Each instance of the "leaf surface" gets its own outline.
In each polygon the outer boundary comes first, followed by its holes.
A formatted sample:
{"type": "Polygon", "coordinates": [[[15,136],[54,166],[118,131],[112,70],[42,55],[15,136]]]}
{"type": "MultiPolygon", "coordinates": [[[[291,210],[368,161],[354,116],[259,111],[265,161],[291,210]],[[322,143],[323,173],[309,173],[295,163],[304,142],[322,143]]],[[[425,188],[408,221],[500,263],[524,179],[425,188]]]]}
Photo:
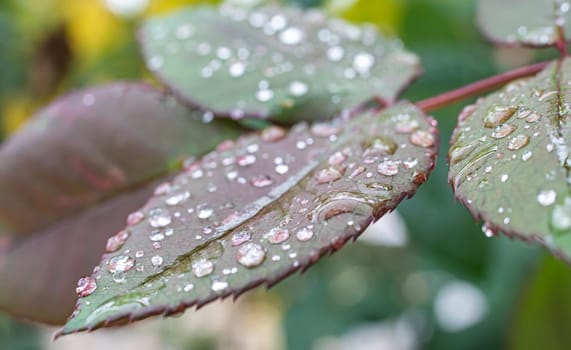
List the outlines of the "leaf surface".
{"type": "Polygon", "coordinates": [[[403,198],[412,196],[419,185],[425,181],[434,164],[437,140],[435,124],[413,105],[402,103],[382,113],[365,113],[349,120],[337,120],[330,124],[297,124],[287,136],[280,128],[271,127],[256,135],[241,138],[226,150],[212,153],[190,167],[170,183],[160,186],[156,196],[133,216],[121,245],[104,256],[92,277],[83,280],[85,289],[74,313],[63,330],[64,334],[135,320],[158,314],[175,314],[190,306],[201,306],[215,299],[239,294],[261,284],[271,285],[297,270],[306,268],[324,254],[340,248],[348,240],[357,237],[372,221],[393,209],[403,198]]]}
{"type": "Polygon", "coordinates": [[[289,122],[331,118],[340,111],[365,102],[374,94],[389,102],[394,101],[399,94],[419,73],[419,61],[417,56],[403,50],[400,41],[383,38],[372,26],[355,26],[338,19],[330,19],[317,10],[303,11],[299,9],[272,7],[249,10],[227,6],[219,7],[202,6],[188,8],[163,17],[149,20],[140,29],[140,42],[149,69],[174,92],[187,102],[236,118],[251,117],[278,119],[289,122]]]}
{"type": "Polygon", "coordinates": [[[73,289],[79,277],[89,272],[100,256],[109,235],[123,227],[126,214],[142,205],[156,185],[148,186],[180,166],[181,160],[189,154],[203,155],[226,137],[234,137],[239,133],[231,123],[216,121],[206,125],[202,120],[202,112],[192,112],[169,97],[147,85],[132,83],[118,83],[81,91],[62,98],[40,112],[18,133],[4,143],[0,150],[0,308],[21,316],[52,323],[62,322],[73,306],[73,289]]]}
{"type": "Polygon", "coordinates": [[[566,38],[571,38],[571,19],[570,6],[567,1],[553,0],[479,0],[478,15],[478,22],[483,33],[493,42],[501,45],[541,47],[552,46],[556,43],[558,36],[557,24],[562,23],[566,38]]]}
{"type": "Polygon", "coordinates": [[[476,105],[466,107],[460,116],[460,122],[455,131],[449,156],[450,162],[449,180],[454,188],[456,196],[476,217],[485,221],[483,232],[490,236],[498,231],[527,240],[538,241],[568,260],[571,253],[571,198],[569,190],[569,119],[571,96],[568,85],[571,80],[571,62],[567,59],[562,62],[555,62],[534,78],[515,82],[498,92],[480,100],[476,105]]]}

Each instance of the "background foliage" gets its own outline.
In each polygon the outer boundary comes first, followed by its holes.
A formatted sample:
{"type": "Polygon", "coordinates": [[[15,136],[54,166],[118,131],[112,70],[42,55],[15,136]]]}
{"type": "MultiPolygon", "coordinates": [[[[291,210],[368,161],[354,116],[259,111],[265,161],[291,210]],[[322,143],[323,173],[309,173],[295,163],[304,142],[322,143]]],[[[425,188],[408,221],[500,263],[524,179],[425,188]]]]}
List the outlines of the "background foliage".
{"type": "MultiPolygon", "coordinates": [[[[442,156],[437,168],[412,201],[404,202],[398,209],[408,226],[409,242],[405,247],[392,248],[362,243],[349,246],[332,258],[324,259],[302,277],[288,279],[270,293],[254,293],[235,306],[214,307],[212,312],[238,314],[248,311],[256,320],[249,322],[228,322],[219,330],[204,312],[188,312],[183,320],[199,319],[203,323],[188,334],[177,331],[171,320],[153,329],[158,342],[172,348],[204,349],[253,348],[234,338],[247,337],[249,333],[265,334],[269,342],[257,348],[322,349],[373,349],[366,344],[389,344],[387,348],[422,349],[531,349],[548,339],[549,349],[567,349],[566,330],[569,325],[569,272],[560,261],[545,257],[541,249],[503,238],[489,240],[463,207],[454,202],[451,189],[446,182],[447,167],[442,156]],[[443,294],[459,284],[477,288],[484,297],[480,317],[466,327],[452,327],[443,317],[443,294]],[[271,332],[260,332],[269,324],[274,325],[271,332]]],[[[0,8],[0,129],[3,136],[15,131],[31,113],[54,97],[71,89],[113,80],[140,79],[151,80],[142,63],[134,39],[135,24],[141,18],[200,1],[182,0],[152,0],[142,13],[127,17],[116,15],[101,1],[53,0],[1,0],[0,8]]],[[[422,57],[425,74],[404,96],[415,101],[531,61],[554,54],[548,50],[537,53],[521,49],[497,49],[485,44],[475,25],[475,1],[433,0],[400,0],[381,1],[359,0],[287,0],[302,6],[321,6],[350,20],[373,22],[386,32],[400,37],[408,48],[422,57]]],[[[50,345],[43,327],[21,324],[0,314],[0,349],[19,349],[64,348],[72,342],[88,341],[86,336],[74,336],[50,345]]],[[[451,132],[462,105],[455,105],[435,113],[441,132],[441,154],[446,154],[451,132]]],[[[135,337],[136,331],[123,333],[95,334],[92,339],[106,341],[108,336],[135,337]]]]}

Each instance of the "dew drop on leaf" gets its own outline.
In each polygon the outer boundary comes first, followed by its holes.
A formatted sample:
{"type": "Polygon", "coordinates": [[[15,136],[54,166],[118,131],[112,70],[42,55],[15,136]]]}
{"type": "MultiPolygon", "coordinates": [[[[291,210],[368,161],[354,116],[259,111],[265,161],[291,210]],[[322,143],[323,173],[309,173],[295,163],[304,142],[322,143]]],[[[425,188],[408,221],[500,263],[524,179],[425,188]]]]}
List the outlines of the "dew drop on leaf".
{"type": "Polygon", "coordinates": [[[199,278],[201,278],[210,275],[214,270],[214,265],[212,261],[202,258],[200,258],[192,263],[192,270],[195,276],[199,278]]]}
{"type": "Polygon", "coordinates": [[[134,265],[134,259],[128,256],[124,255],[120,255],[114,257],[110,259],[107,267],[109,272],[113,273],[118,272],[125,272],[131,270],[134,265]]]}
{"type": "Polygon", "coordinates": [[[543,190],[538,193],[537,198],[538,203],[542,206],[546,207],[551,205],[555,203],[557,196],[557,195],[556,191],[552,190],[543,190]]]}
{"type": "Polygon", "coordinates": [[[85,297],[91,295],[97,288],[97,284],[94,278],[92,277],[84,277],[80,279],[79,280],[76,288],[76,292],[79,297],[85,297]]]}
{"type": "Polygon", "coordinates": [[[263,247],[256,243],[246,243],[239,248],[237,256],[237,261],[242,265],[250,268],[255,267],[259,265],[264,261],[266,253],[263,247]]]}

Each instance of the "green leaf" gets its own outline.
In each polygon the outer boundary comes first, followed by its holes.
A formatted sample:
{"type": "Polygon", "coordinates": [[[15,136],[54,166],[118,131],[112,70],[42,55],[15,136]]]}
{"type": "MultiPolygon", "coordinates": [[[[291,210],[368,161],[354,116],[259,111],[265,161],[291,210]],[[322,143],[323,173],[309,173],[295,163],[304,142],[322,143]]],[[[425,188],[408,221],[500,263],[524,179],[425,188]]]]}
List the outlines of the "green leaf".
{"type": "Polygon", "coordinates": [[[189,155],[200,155],[211,149],[226,137],[235,137],[240,130],[226,121],[205,124],[202,120],[202,113],[190,111],[169,97],[147,85],[131,83],[118,83],[82,91],[62,98],[38,113],[22,130],[4,143],[0,150],[0,308],[20,316],[51,323],[62,323],[73,307],[75,297],[73,291],[77,278],[88,273],[97,262],[109,234],[117,231],[124,226],[124,219],[129,212],[141,206],[152,192],[158,178],[166,177],[170,171],[180,168],[181,159],[189,155]]]}
{"type": "Polygon", "coordinates": [[[557,350],[569,349],[571,345],[571,340],[568,335],[568,331],[571,324],[571,277],[568,266],[548,256],[537,270],[522,298],[517,311],[514,315],[509,349],[518,350],[533,350],[539,348],[557,350]]]}
{"type": "Polygon", "coordinates": [[[478,15],[478,21],[481,29],[485,36],[498,45],[540,47],[553,46],[558,38],[557,24],[562,23],[566,37],[571,38],[571,15],[568,1],[557,0],[479,0],[478,15]]]}
{"type": "Polygon", "coordinates": [[[239,294],[261,284],[272,285],[296,271],[305,269],[325,254],[340,248],[347,240],[356,238],[372,221],[393,209],[401,200],[414,194],[418,186],[424,182],[433,166],[436,153],[437,133],[434,123],[412,104],[403,103],[382,113],[366,113],[346,121],[339,119],[332,124],[296,125],[287,137],[282,129],[271,127],[256,135],[242,138],[226,150],[220,150],[191,165],[172,182],[159,187],[155,196],[140,210],[130,216],[131,220],[122,237],[111,238],[119,243],[105,255],[93,276],[82,280],[77,308],[61,333],[66,334],[139,319],[158,314],[176,314],[193,305],[201,306],[215,299],[239,294]]]}
{"type": "Polygon", "coordinates": [[[571,255],[571,198],[569,190],[569,165],[567,160],[569,149],[569,84],[571,80],[571,61],[567,59],[562,62],[555,62],[534,78],[512,83],[499,92],[482,99],[474,105],[466,107],[460,116],[460,120],[452,140],[449,180],[454,188],[456,196],[470,211],[474,216],[485,221],[483,232],[490,236],[497,231],[529,241],[537,241],[568,260],[571,255]]]}
{"type": "Polygon", "coordinates": [[[337,19],[329,19],[317,10],[304,11],[291,8],[267,7],[250,11],[241,8],[200,6],[185,9],[169,15],[149,20],[141,27],[140,42],[149,69],[176,94],[192,105],[198,105],[234,118],[251,117],[279,119],[288,122],[329,118],[343,110],[364,102],[374,95],[388,102],[394,101],[399,94],[419,73],[419,61],[417,56],[403,50],[399,41],[385,39],[371,26],[356,26],[337,19]]]}

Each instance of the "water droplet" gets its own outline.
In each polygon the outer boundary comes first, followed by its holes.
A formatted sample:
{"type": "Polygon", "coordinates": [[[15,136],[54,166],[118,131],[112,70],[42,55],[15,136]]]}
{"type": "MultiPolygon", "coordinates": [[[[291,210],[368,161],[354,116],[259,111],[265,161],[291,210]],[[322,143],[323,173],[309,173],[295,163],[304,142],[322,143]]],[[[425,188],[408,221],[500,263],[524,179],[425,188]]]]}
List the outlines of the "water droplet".
{"type": "Polygon", "coordinates": [[[216,292],[220,292],[224,290],[228,287],[228,283],[224,281],[214,281],[211,286],[212,291],[216,292]]]}
{"type": "Polygon", "coordinates": [[[188,199],[189,199],[191,195],[190,192],[184,192],[177,194],[165,199],[165,204],[169,206],[175,206],[180,204],[184,202],[188,199]]]}
{"type": "Polygon", "coordinates": [[[156,71],[163,67],[164,62],[164,60],[162,57],[158,56],[153,56],[155,57],[151,57],[148,62],[148,66],[149,70],[154,71],[156,71]]]}
{"type": "Polygon", "coordinates": [[[149,216],[148,221],[150,226],[156,228],[160,228],[168,226],[171,222],[172,220],[170,214],[165,210],[161,208],[156,208],[149,211],[149,216]]]}
{"type": "Polygon", "coordinates": [[[377,199],[373,200],[359,193],[340,192],[342,193],[327,194],[321,204],[310,214],[310,218],[313,222],[320,223],[324,223],[337,216],[346,213],[350,213],[357,216],[368,216],[372,214],[372,205],[379,202],[377,199]]]}
{"type": "Polygon", "coordinates": [[[520,134],[512,138],[508,143],[508,149],[514,151],[518,150],[528,145],[529,141],[529,136],[521,134],[520,134]]]}
{"type": "Polygon", "coordinates": [[[328,138],[335,135],[340,131],[339,127],[333,125],[328,123],[317,123],[312,125],[310,131],[314,136],[324,138],[328,138]]]}
{"type": "Polygon", "coordinates": [[[499,126],[498,126],[492,134],[491,136],[496,139],[501,139],[509,135],[515,131],[516,127],[512,125],[508,124],[504,124],[499,126]]]}
{"type": "Polygon", "coordinates": [[[517,109],[513,107],[495,106],[489,112],[484,119],[484,126],[488,128],[492,128],[504,123],[508,120],[513,116],[517,109]]]}
{"type": "Polygon", "coordinates": [[[97,285],[95,279],[91,277],[84,277],[79,279],[78,284],[77,282],[76,292],[79,297],[86,297],[90,295],[97,289],[97,285]]]}
{"type": "Polygon", "coordinates": [[[251,181],[252,186],[253,186],[257,188],[262,188],[270,186],[273,184],[273,180],[267,175],[257,175],[252,178],[251,181]]]}
{"type": "Polygon", "coordinates": [[[289,166],[285,164],[280,164],[275,167],[276,174],[277,173],[281,175],[286,175],[289,170],[289,166]]]}
{"type": "Polygon", "coordinates": [[[378,165],[377,170],[379,174],[386,176],[394,176],[398,174],[399,172],[399,168],[397,163],[393,161],[389,160],[385,160],[378,165]]]}
{"type": "Polygon", "coordinates": [[[333,182],[339,180],[342,176],[343,174],[341,170],[343,170],[337,167],[331,166],[331,167],[324,169],[323,169],[317,173],[316,178],[316,183],[319,184],[324,184],[333,182]]]}
{"type": "Polygon", "coordinates": [[[335,46],[328,49],[327,54],[328,59],[333,62],[338,62],[342,60],[344,56],[344,49],[339,46],[335,46]]]}
{"type": "Polygon", "coordinates": [[[340,165],[346,161],[347,157],[343,152],[335,152],[334,154],[330,156],[328,161],[330,165],[335,166],[340,165]]]}
{"type": "Polygon", "coordinates": [[[256,99],[261,102],[267,102],[271,100],[274,96],[274,92],[272,90],[266,89],[262,89],[264,90],[258,90],[256,94],[256,99]]]}
{"type": "Polygon", "coordinates": [[[276,142],[283,139],[286,135],[286,131],[282,128],[277,126],[270,126],[262,131],[261,136],[262,140],[266,142],[276,142]]]}
{"type": "Polygon", "coordinates": [[[160,256],[156,255],[152,257],[151,260],[152,265],[156,267],[161,266],[163,263],[163,258],[160,256]]]}
{"type": "Polygon", "coordinates": [[[304,34],[302,30],[296,27],[291,27],[281,32],[279,38],[281,42],[287,45],[295,45],[299,44],[303,40],[305,35],[304,34]]]}
{"type": "Polygon", "coordinates": [[[125,255],[121,255],[113,257],[109,261],[107,267],[108,271],[112,273],[117,272],[126,272],[133,268],[135,262],[133,261],[135,260],[130,257],[125,255]]]}
{"type": "Polygon", "coordinates": [[[241,246],[238,251],[237,257],[237,261],[242,265],[248,267],[254,267],[260,265],[264,261],[266,253],[263,247],[256,243],[248,243],[241,246]]]}
{"type": "Polygon", "coordinates": [[[296,238],[300,241],[307,241],[311,239],[314,235],[314,234],[313,230],[308,227],[300,229],[296,233],[296,238]]]}
{"type": "Polygon", "coordinates": [[[210,260],[204,259],[200,259],[198,260],[193,262],[192,265],[192,270],[195,276],[199,278],[201,278],[210,275],[214,270],[214,265],[210,260]]]}
{"type": "Polygon", "coordinates": [[[124,230],[122,230],[115,235],[109,238],[106,244],[106,252],[110,253],[119,250],[123,245],[129,236],[129,232],[124,230]]]}
{"type": "Polygon", "coordinates": [[[190,24],[183,24],[178,27],[175,34],[176,38],[180,40],[185,40],[189,39],[193,35],[195,31],[192,25],[190,24]]]}
{"type": "Polygon", "coordinates": [[[249,154],[241,156],[240,156],[236,159],[236,163],[240,166],[245,167],[255,164],[257,159],[255,155],[249,154]]]}
{"type": "Polygon", "coordinates": [[[486,237],[491,238],[496,236],[497,234],[497,232],[493,229],[489,223],[485,223],[482,227],[482,231],[486,237]]]}
{"type": "Polygon", "coordinates": [[[143,220],[145,216],[142,212],[138,211],[130,214],[129,215],[127,219],[127,224],[130,226],[135,225],[139,223],[143,220]]]}
{"type": "Polygon", "coordinates": [[[366,149],[363,153],[363,158],[377,157],[395,154],[397,148],[397,144],[390,139],[383,137],[379,137],[372,140],[369,144],[365,145],[366,149]]]}
{"type": "Polygon", "coordinates": [[[305,83],[300,81],[295,81],[290,84],[289,89],[290,94],[296,97],[300,97],[305,95],[307,94],[309,90],[309,86],[305,83]]]}
{"type": "Polygon", "coordinates": [[[197,215],[199,219],[207,219],[213,215],[214,211],[211,207],[206,204],[202,204],[197,207],[197,215]]]}
{"type": "Polygon", "coordinates": [[[526,152],[522,154],[522,160],[525,161],[529,160],[532,156],[533,155],[532,151],[526,151],[526,152]]]}
{"type": "Polygon", "coordinates": [[[502,174],[500,178],[501,182],[504,183],[508,181],[509,177],[510,176],[506,174],[502,174]]]}
{"type": "Polygon", "coordinates": [[[556,191],[552,190],[543,190],[538,193],[537,198],[538,203],[542,206],[546,207],[551,205],[555,203],[557,195],[556,191]]]}
{"type": "Polygon", "coordinates": [[[414,120],[406,120],[404,121],[400,121],[400,122],[396,124],[395,128],[398,133],[405,134],[409,134],[415,131],[419,128],[419,124],[418,121],[414,120]]]}
{"type": "Polygon", "coordinates": [[[571,229],[571,197],[566,197],[563,203],[555,206],[551,213],[550,223],[552,228],[555,232],[562,233],[568,233],[571,229]]]}
{"type": "Polygon", "coordinates": [[[243,244],[251,239],[251,234],[247,231],[239,231],[232,236],[231,241],[231,245],[234,246],[238,246],[243,244]]]}
{"type": "Polygon", "coordinates": [[[366,52],[362,52],[357,54],[356,54],[353,61],[353,69],[359,73],[363,75],[368,74],[372,67],[374,66],[375,62],[375,57],[371,54],[366,52]]]}
{"type": "Polygon", "coordinates": [[[232,77],[237,78],[243,76],[245,72],[246,68],[245,64],[241,62],[236,62],[232,64],[231,64],[229,68],[229,73],[232,77]]]}
{"type": "Polygon", "coordinates": [[[271,244],[280,244],[284,242],[289,239],[289,231],[286,229],[278,227],[274,228],[273,228],[268,232],[264,235],[264,238],[268,240],[271,244]]]}
{"type": "Polygon", "coordinates": [[[165,236],[162,232],[160,232],[154,231],[149,237],[151,241],[156,242],[164,240],[165,236]]]}
{"type": "Polygon", "coordinates": [[[537,113],[533,113],[527,117],[526,120],[527,123],[534,123],[540,120],[541,120],[541,115],[537,113]]]}
{"type": "Polygon", "coordinates": [[[420,130],[415,132],[410,136],[410,141],[412,144],[417,146],[426,148],[431,147],[434,145],[434,137],[431,133],[424,131],[420,130]]]}

